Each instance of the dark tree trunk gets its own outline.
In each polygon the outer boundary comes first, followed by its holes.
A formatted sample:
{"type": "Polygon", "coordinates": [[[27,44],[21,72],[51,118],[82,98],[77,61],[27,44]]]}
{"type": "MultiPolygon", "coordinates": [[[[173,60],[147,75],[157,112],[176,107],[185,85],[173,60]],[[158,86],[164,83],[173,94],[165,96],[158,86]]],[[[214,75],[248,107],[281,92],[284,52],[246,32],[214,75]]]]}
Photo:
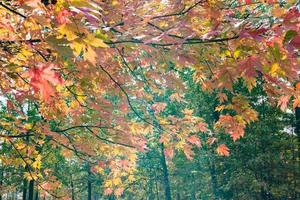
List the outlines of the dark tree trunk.
{"type": "Polygon", "coordinates": [[[38,200],[39,199],[39,195],[38,188],[35,193],[35,198],[33,199],[38,200]]]}
{"type": "Polygon", "coordinates": [[[156,199],[159,200],[159,190],[157,181],[158,179],[157,180],[157,175],[155,171],[155,189],[156,195],[156,199]]]}
{"type": "Polygon", "coordinates": [[[71,193],[72,196],[72,200],[75,200],[75,196],[74,185],[73,178],[71,174],[71,191],[72,195],[71,193]]]}
{"type": "Polygon", "coordinates": [[[295,132],[297,136],[298,140],[299,143],[300,141],[300,107],[296,107],[295,110],[295,116],[296,120],[295,127],[295,132]]]}
{"type": "Polygon", "coordinates": [[[165,192],[165,198],[166,200],[170,200],[172,199],[171,195],[171,191],[169,179],[169,175],[167,165],[165,156],[164,151],[164,145],[162,142],[161,147],[161,163],[163,170],[163,184],[165,192]]]}
{"type": "Polygon", "coordinates": [[[34,180],[30,180],[29,184],[28,199],[29,200],[34,200],[34,180]]]}
{"type": "Polygon", "coordinates": [[[27,198],[27,185],[28,183],[26,179],[24,179],[23,182],[23,189],[22,200],[26,200],[27,198]]]}
{"type": "Polygon", "coordinates": [[[192,177],[191,177],[193,181],[192,193],[191,196],[192,200],[196,200],[196,183],[194,174],[192,174],[192,177]]]}
{"type": "MultiPolygon", "coordinates": [[[[0,190],[3,185],[4,175],[4,170],[2,167],[0,170],[1,170],[0,173],[0,190]]],[[[2,200],[2,195],[0,192],[0,200],[2,200]]]]}
{"type": "Polygon", "coordinates": [[[90,167],[88,164],[88,181],[87,185],[88,193],[88,200],[92,200],[92,189],[91,174],[90,167]]]}

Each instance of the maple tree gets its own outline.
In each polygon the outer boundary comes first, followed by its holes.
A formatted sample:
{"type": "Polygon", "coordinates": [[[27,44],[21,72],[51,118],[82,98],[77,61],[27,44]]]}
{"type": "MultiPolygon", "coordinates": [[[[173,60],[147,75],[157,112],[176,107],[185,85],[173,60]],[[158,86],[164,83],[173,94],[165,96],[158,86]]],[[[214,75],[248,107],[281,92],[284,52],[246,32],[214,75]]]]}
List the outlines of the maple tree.
{"type": "MultiPolygon", "coordinates": [[[[24,184],[35,185],[40,191],[40,195],[58,198],[68,198],[68,189],[58,179],[48,156],[62,155],[65,163],[74,158],[80,165],[86,162],[88,175],[100,174],[104,177],[103,188],[106,195],[121,196],[128,185],[134,182],[139,153],[147,152],[151,141],[156,143],[162,158],[161,162],[164,173],[166,199],[171,199],[171,195],[168,177],[167,160],[173,158],[176,153],[182,152],[191,161],[195,155],[193,148],[200,148],[207,143],[220,156],[230,156],[230,149],[217,135],[224,133],[230,135],[233,143],[244,136],[246,127],[259,118],[258,114],[246,95],[233,88],[238,84],[243,85],[249,93],[260,83],[271,104],[279,106],[282,111],[292,108],[298,109],[300,97],[300,88],[298,83],[300,38],[300,14],[298,1],[259,1],[188,0],[182,1],[161,0],[141,1],[92,1],[70,0],[64,1],[16,0],[0,2],[0,30],[1,96],[2,108],[0,126],[1,147],[8,152],[0,156],[1,165],[22,166],[24,180],[24,184]],[[194,74],[190,81],[197,83],[203,90],[213,94],[217,93],[215,110],[219,115],[211,122],[207,122],[204,117],[196,114],[185,97],[186,83],[181,77],[189,70],[194,74]],[[48,154],[49,148],[56,150],[48,154]],[[203,140],[202,134],[209,135],[203,140]],[[178,109],[171,109],[177,105],[178,109]]],[[[32,200],[33,186],[28,194],[32,200]]]]}

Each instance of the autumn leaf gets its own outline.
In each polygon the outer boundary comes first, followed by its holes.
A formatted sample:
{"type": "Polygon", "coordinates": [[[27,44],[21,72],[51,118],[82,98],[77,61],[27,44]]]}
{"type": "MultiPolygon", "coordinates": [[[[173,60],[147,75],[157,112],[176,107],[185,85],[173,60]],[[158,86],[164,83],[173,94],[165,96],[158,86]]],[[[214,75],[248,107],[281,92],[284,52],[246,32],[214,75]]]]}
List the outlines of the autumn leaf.
{"type": "Polygon", "coordinates": [[[86,38],[84,40],[86,43],[94,47],[109,47],[108,45],[104,43],[102,39],[97,38],[92,34],[88,34],[86,38]]]}
{"type": "Polygon", "coordinates": [[[189,137],[188,136],[187,141],[190,142],[191,144],[195,144],[197,147],[201,147],[201,142],[199,138],[195,135],[193,135],[189,137]]]}
{"type": "Polygon", "coordinates": [[[234,142],[238,139],[244,136],[244,127],[238,126],[237,127],[236,125],[235,130],[232,131],[230,135],[234,142]]]}
{"type": "Polygon", "coordinates": [[[283,111],[285,111],[288,106],[289,100],[290,100],[290,96],[289,95],[287,96],[282,96],[280,97],[278,102],[278,106],[280,106],[280,109],[283,111]]]}
{"type": "Polygon", "coordinates": [[[63,24],[70,23],[71,21],[68,17],[72,16],[72,13],[69,11],[65,9],[63,9],[59,11],[56,16],[56,21],[57,19],[58,24],[62,25],[63,24]]]}
{"type": "Polygon", "coordinates": [[[192,147],[190,145],[186,144],[185,144],[183,148],[183,151],[185,155],[188,160],[192,160],[194,155],[196,154],[192,151],[192,147]]]}
{"type": "Polygon", "coordinates": [[[113,189],[111,188],[106,188],[104,191],[104,195],[109,195],[113,193],[113,189]]]}
{"type": "Polygon", "coordinates": [[[300,96],[297,96],[293,101],[293,107],[294,109],[298,107],[300,107],[300,96]]]}
{"type": "Polygon", "coordinates": [[[174,157],[174,149],[171,147],[167,147],[164,149],[164,153],[166,157],[171,159],[172,158],[174,157]]]}
{"type": "Polygon", "coordinates": [[[218,146],[216,151],[217,151],[218,154],[222,156],[229,156],[229,151],[228,147],[224,144],[222,144],[218,146]]]}
{"type": "Polygon", "coordinates": [[[49,102],[51,96],[54,96],[54,91],[53,86],[64,83],[60,76],[58,72],[54,71],[56,67],[54,64],[50,63],[39,63],[38,66],[30,68],[29,72],[28,72],[30,79],[30,84],[33,88],[36,93],[39,91],[44,101],[49,102]]]}
{"type": "Polygon", "coordinates": [[[207,124],[204,122],[200,122],[196,124],[195,129],[196,131],[205,132],[207,131],[207,124]]]}
{"type": "Polygon", "coordinates": [[[117,188],[114,192],[114,194],[118,197],[119,197],[123,194],[124,188],[117,188]]]}
{"type": "Polygon", "coordinates": [[[161,112],[166,108],[167,104],[162,102],[158,102],[154,104],[150,107],[153,109],[155,114],[157,114],[161,112]]]}
{"type": "Polygon", "coordinates": [[[175,101],[180,102],[184,101],[182,97],[181,97],[179,93],[174,93],[169,97],[171,101],[175,101]]]}

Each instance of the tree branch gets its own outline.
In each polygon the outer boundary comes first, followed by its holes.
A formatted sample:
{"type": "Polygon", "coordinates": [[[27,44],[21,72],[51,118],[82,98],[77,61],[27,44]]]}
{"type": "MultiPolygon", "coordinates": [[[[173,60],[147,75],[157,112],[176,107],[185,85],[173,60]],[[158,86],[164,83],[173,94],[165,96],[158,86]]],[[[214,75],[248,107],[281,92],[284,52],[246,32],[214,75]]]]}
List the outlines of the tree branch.
{"type": "Polygon", "coordinates": [[[203,3],[207,0],[201,0],[195,3],[191,6],[186,9],[184,9],[178,12],[164,15],[156,16],[151,18],[151,20],[165,18],[169,17],[176,16],[184,15],[190,11],[194,8],[201,3],[203,3]]]}
{"type": "Polygon", "coordinates": [[[90,131],[95,137],[96,135],[97,140],[98,139],[109,143],[118,145],[127,147],[132,148],[137,148],[134,146],[118,142],[112,141],[108,139],[98,136],[100,135],[95,134],[93,130],[92,130],[88,127],[85,128],[90,131]]]}
{"type": "Polygon", "coordinates": [[[25,19],[26,18],[28,18],[26,16],[18,12],[14,9],[9,7],[1,2],[0,1],[0,6],[1,6],[13,13],[25,19]]]}

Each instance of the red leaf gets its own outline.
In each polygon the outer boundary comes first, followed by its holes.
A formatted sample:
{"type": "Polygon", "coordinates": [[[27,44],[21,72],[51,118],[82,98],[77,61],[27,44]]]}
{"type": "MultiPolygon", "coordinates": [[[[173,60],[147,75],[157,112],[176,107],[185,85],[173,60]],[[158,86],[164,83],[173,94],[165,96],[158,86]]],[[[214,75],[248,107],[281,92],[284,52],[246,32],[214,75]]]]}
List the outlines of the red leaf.
{"type": "Polygon", "coordinates": [[[59,73],[58,73],[54,71],[55,65],[51,63],[43,63],[36,67],[32,68],[29,70],[29,74],[30,78],[31,78],[30,83],[33,88],[36,94],[39,91],[44,101],[49,102],[51,96],[54,96],[54,90],[52,85],[62,84],[64,82],[63,81],[60,77],[59,73]]]}
{"type": "Polygon", "coordinates": [[[71,21],[68,17],[72,15],[73,14],[69,11],[65,9],[64,9],[60,11],[59,11],[56,17],[57,22],[60,24],[65,24],[71,22],[71,21]]]}
{"type": "Polygon", "coordinates": [[[251,4],[251,1],[253,0],[245,0],[245,2],[247,5],[251,4]]]}

